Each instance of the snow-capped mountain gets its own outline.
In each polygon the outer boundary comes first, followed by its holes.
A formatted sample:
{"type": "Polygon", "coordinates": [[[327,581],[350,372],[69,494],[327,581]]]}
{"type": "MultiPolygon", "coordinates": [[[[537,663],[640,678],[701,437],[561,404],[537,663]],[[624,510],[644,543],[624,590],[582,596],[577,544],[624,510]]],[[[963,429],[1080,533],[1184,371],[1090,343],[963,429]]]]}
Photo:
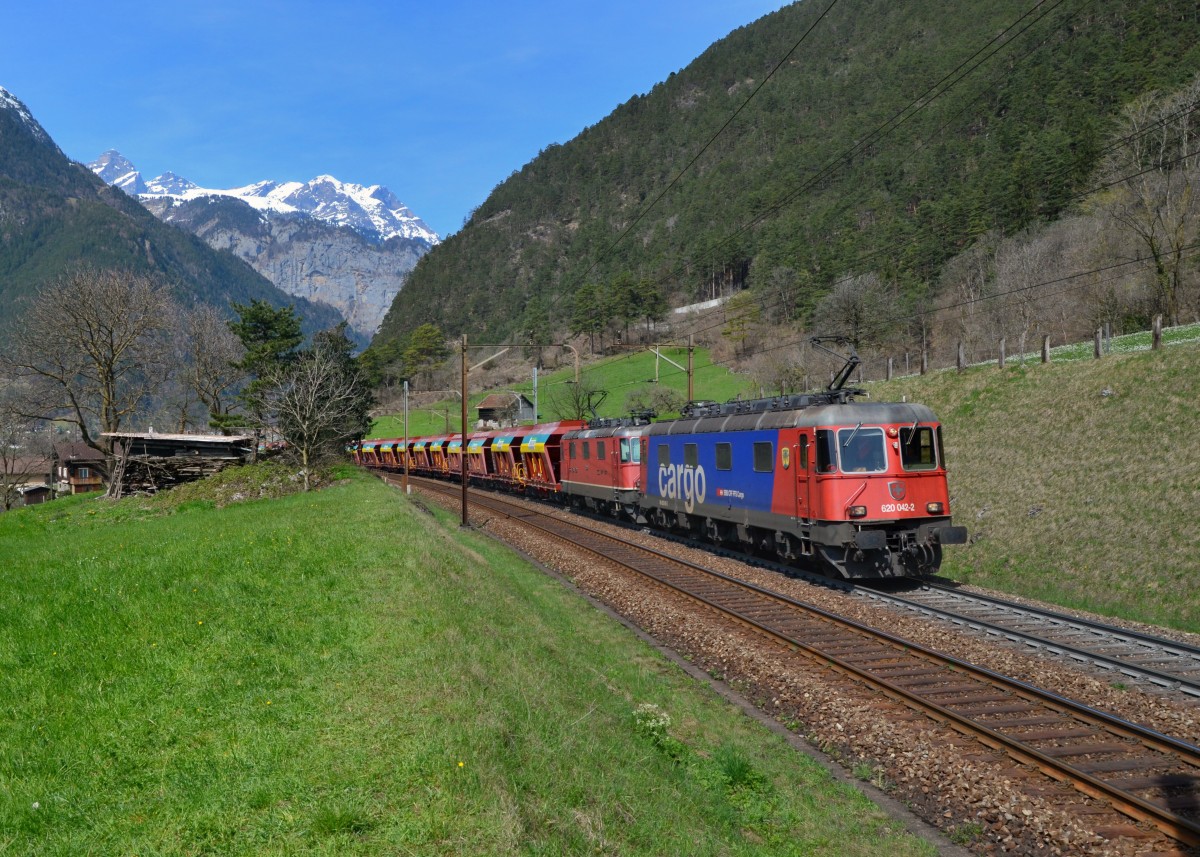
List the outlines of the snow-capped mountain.
{"type": "Polygon", "coordinates": [[[110,150],[88,165],[99,177],[135,196],[159,219],[194,233],[213,248],[233,252],[284,292],[335,307],[365,343],[374,334],[414,265],[440,238],[386,188],[341,182],[330,176],[320,176],[308,182],[262,182],[233,189],[209,189],[169,172],[146,181],[121,153],[110,150]]]}
{"type": "Polygon", "coordinates": [[[87,166],[108,184],[119,188],[129,194],[136,196],[146,191],[146,186],[139,173],[131,162],[115,150],[108,150],[87,166]]]}
{"type": "Polygon", "coordinates": [[[169,171],[144,184],[142,189],[139,193],[156,196],[180,196],[198,188],[194,183],[169,171]]]}
{"type": "Polygon", "coordinates": [[[238,188],[224,189],[203,188],[188,180],[169,172],[145,182],[130,162],[114,150],[108,150],[88,166],[107,182],[142,198],[170,197],[184,202],[205,197],[230,197],[241,200],[260,212],[279,214],[303,214],[336,226],[350,228],[374,243],[381,243],[396,237],[421,241],[431,247],[440,241],[437,235],[389,190],[379,185],[366,186],[342,181],[328,175],[319,176],[307,182],[289,181],[283,183],[268,180],[238,188]]]}

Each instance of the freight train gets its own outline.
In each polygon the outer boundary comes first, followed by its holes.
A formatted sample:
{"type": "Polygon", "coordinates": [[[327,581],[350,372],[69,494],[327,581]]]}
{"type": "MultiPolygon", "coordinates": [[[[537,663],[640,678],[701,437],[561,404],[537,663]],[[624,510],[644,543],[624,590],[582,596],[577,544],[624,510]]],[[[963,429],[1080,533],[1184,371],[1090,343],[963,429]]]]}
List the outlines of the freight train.
{"type": "Polygon", "coordinates": [[[350,450],[357,463],[370,468],[420,475],[459,479],[465,463],[469,481],[481,487],[514,491],[741,550],[770,555],[784,562],[845,579],[927,577],[939,571],[943,545],[966,543],[966,529],[952,525],[940,422],[928,407],[918,404],[855,401],[863,391],[844,387],[846,368],[825,392],[725,403],[690,403],[680,418],[653,422],[647,417],[569,421],[431,437],[365,441],[350,450]]]}

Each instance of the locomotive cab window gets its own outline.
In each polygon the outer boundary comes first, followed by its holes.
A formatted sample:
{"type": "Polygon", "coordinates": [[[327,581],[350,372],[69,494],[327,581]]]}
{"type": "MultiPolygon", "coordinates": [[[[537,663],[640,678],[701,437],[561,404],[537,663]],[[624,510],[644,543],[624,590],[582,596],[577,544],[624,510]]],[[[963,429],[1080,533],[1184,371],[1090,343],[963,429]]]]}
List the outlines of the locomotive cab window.
{"type": "Polygon", "coordinates": [[[684,462],[685,466],[692,467],[698,466],[698,446],[694,443],[684,443],[684,462]]]}
{"type": "Polygon", "coordinates": [[[621,438],[619,446],[619,458],[621,463],[629,463],[631,459],[631,443],[629,438],[621,438]]]}
{"type": "Polygon", "coordinates": [[[907,426],[899,428],[900,450],[902,466],[905,471],[917,471],[932,470],[938,468],[937,451],[933,428],[926,426],[907,426]]]}
{"type": "Polygon", "coordinates": [[[798,466],[800,470],[808,470],[809,464],[809,446],[807,436],[801,436],[799,442],[799,464],[798,466]]]}
{"type": "Polygon", "coordinates": [[[732,443],[717,443],[715,446],[716,469],[720,471],[728,471],[732,470],[732,443]]]}
{"type": "Polygon", "coordinates": [[[819,473],[832,473],[836,468],[836,439],[833,431],[825,429],[817,430],[816,445],[817,469],[819,473]]]}
{"type": "Polygon", "coordinates": [[[842,471],[857,473],[878,473],[887,471],[886,447],[883,429],[877,428],[866,428],[858,427],[838,429],[838,448],[842,471]]]}
{"type": "Polygon", "coordinates": [[[754,442],[753,447],[754,471],[759,472],[769,472],[773,470],[774,456],[773,444],[769,442],[754,442]]]}

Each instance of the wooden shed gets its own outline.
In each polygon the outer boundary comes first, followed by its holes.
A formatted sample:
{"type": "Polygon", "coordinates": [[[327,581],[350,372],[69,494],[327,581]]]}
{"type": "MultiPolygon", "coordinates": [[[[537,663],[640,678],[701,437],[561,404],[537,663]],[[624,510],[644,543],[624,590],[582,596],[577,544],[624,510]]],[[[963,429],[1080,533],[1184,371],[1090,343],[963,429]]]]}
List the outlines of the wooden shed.
{"type": "Polygon", "coordinates": [[[167,434],[151,432],[142,433],[105,433],[104,437],[114,440],[115,466],[109,493],[114,497],[130,493],[152,493],[216,473],[227,466],[244,463],[252,459],[255,448],[255,437],[246,435],[167,434]]]}
{"type": "Polygon", "coordinates": [[[514,392],[491,393],[476,406],[480,427],[497,428],[518,425],[524,422],[536,422],[533,404],[523,395],[514,392]]]}

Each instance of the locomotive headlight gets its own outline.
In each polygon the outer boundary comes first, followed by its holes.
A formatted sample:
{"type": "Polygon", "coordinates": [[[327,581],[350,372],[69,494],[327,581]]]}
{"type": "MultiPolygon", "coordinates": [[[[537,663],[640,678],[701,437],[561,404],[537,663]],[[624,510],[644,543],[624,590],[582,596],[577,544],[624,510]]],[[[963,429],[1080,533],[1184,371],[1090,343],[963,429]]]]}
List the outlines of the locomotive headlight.
{"type": "Polygon", "coordinates": [[[861,518],[866,516],[867,512],[867,507],[863,505],[850,506],[848,510],[849,517],[854,518],[861,518]]]}
{"type": "Polygon", "coordinates": [[[929,502],[926,507],[928,514],[942,514],[944,510],[944,506],[942,502],[929,502]]]}

